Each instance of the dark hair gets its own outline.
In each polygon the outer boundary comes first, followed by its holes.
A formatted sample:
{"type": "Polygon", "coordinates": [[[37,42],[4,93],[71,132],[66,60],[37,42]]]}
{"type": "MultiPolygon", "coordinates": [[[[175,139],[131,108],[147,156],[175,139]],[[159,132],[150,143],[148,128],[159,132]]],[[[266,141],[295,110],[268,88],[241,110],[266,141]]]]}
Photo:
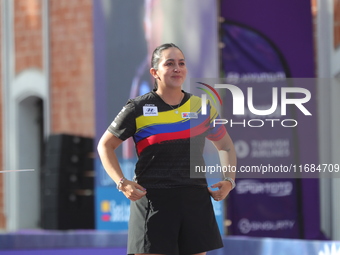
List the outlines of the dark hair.
{"type": "MultiPolygon", "coordinates": [[[[172,47],[179,49],[182,53],[184,55],[181,49],[176,45],[172,43],[166,43],[157,47],[153,52],[151,59],[151,68],[153,68],[156,70],[158,70],[158,67],[159,61],[162,56],[162,51],[172,47]]],[[[155,90],[157,90],[158,86],[157,84],[157,80],[155,78],[154,89],[155,90]]]]}

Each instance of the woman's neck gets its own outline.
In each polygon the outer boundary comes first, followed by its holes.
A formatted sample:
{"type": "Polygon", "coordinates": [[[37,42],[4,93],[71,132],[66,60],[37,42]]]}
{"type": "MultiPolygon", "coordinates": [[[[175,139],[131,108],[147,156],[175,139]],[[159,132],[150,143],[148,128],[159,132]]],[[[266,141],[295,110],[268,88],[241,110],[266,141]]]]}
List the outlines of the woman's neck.
{"type": "Polygon", "coordinates": [[[158,88],[156,92],[162,99],[164,102],[170,105],[178,105],[182,100],[184,96],[184,94],[181,89],[171,90],[172,89],[163,90],[158,88]]]}

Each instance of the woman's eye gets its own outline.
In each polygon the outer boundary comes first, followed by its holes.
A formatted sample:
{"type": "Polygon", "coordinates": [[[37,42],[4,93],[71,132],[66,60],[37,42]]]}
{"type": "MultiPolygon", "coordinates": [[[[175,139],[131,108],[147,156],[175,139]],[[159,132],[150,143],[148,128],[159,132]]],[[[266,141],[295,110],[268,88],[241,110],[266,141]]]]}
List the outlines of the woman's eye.
{"type": "Polygon", "coordinates": [[[185,66],[185,63],[184,62],[179,64],[182,66],[185,66]]]}
{"type": "Polygon", "coordinates": [[[170,66],[173,64],[173,63],[170,62],[165,65],[170,66]]]}

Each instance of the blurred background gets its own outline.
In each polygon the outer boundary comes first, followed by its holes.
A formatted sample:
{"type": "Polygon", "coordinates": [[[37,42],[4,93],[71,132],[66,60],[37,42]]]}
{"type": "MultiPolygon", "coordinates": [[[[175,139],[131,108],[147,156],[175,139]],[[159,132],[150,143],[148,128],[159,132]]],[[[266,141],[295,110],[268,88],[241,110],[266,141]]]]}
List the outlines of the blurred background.
{"type": "MultiPolygon", "coordinates": [[[[340,102],[340,0],[186,0],[0,0],[1,19],[0,42],[1,53],[0,92],[0,175],[0,229],[4,234],[25,230],[61,230],[80,229],[107,230],[114,232],[126,231],[130,205],[116,189],[115,185],[105,173],[95,150],[98,140],[128,99],[150,91],[153,83],[149,74],[151,52],[157,46],[166,42],[174,42],[184,51],[189,72],[183,88],[189,91],[191,79],[212,78],[226,78],[236,83],[244,78],[255,81],[276,78],[289,78],[298,81],[291,86],[308,88],[312,96],[307,106],[313,115],[307,118],[299,113],[291,113],[300,122],[298,126],[289,130],[275,129],[251,132],[247,129],[235,128],[229,130],[235,143],[241,165],[265,163],[280,164],[339,164],[340,150],[340,102]],[[287,152],[283,156],[271,152],[283,149],[287,152]],[[12,172],[32,168],[34,171],[12,172]]],[[[340,240],[340,201],[337,196],[340,192],[339,178],[298,178],[281,180],[238,180],[239,186],[224,203],[214,204],[221,231],[224,236],[273,237],[307,240],[340,240]]],[[[126,176],[132,178],[136,158],[132,142],[127,140],[117,154],[126,176]]],[[[271,95],[263,96],[271,100],[271,95]]]]}

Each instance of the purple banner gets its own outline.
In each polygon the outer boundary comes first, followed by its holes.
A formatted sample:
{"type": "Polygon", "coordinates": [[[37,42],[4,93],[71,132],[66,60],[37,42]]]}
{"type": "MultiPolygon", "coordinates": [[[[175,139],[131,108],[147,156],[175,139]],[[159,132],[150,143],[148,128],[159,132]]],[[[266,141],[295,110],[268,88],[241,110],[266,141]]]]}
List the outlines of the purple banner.
{"type": "MultiPolygon", "coordinates": [[[[249,87],[253,90],[252,100],[254,109],[264,111],[272,108],[274,113],[264,116],[255,115],[246,103],[244,115],[233,115],[233,100],[230,93],[226,93],[223,100],[223,117],[228,121],[227,126],[228,131],[233,140],[238,157],[237,187],[229,196],[228,218],[232,223],[229,229],[231,234],[238,235],[295,238],[300,238],[302,225],[299,218],[300,207],[298,201],[299,179],[292,179],[290,175],[285,178],[284,174],[275,172],[279,167],[288,168],[296,164],[296,149],[294,145],[295,130],[292,126],[297,125],[292,120],[292,107],[288,107],[286,116],[281,116],[280,101],[278,97],[280,89],[287,86],[284,77],[282,82],[239,82],[233,83],[249,98],[249,87]],[[273,106],[277,106],[275,112],[273,106]]],[[[267,72],[267,75],[276,74],[267,72]]]]}
{"type": "MultiPolygon", "coordinates": [[[[248,87],[253,87],[253,97],[254,107],[258,109],[268,109],[272,104],[272,90],[262,85],[265,82],[270,82],[285,78],[314,78],[314,61],[311,8],[309,0],[298,1],[290,0],[256,0],[252,1],[240,0],[226,0],[221,2],[221,16],[226,20],[221,25],[221,40],[225,47],[221,51],[222,72],[229,83],[237,85],[245,94],[248,87]]],[[[321,238],[318,191],[318,179],[239,179],[237,189],[230,194],[229,213],[229,218],[232,222],[230,229],[232,234],[313,239],[321,238]]],[[[293,165],[318,163],[316,114],[315,89],[312,82],[307,88],[312,97],[308,104],[308,108],[313,115],[307,118],[300,110],[295,108],[287,110],[287,115],[277,114],[276,118],[281,120],[275,124],[282,123],[282,119],[294,119],[299,123],[296,127],[286,128],[281,125],[255,127],[236,125],[232,127],[227,127],[238,151],[238,166],[267,165],[279,166],[284,165],[293,165]]],[[[249,119],[262,119],[250,114],[244,118],[248,124],[249,119]]],[[[303,87],[298,84],[285,83],[283,87],[303,87]]],[[[223,108],[225,116],[230,113],[230,104],[223,108]]],[[[227,94],[224,102],[231,102],[227,94]]],[[[226,119],[238,119],[229,115],[226,119]]],[[[250,122],[254,125],[261,122],[250,122]]]]}

